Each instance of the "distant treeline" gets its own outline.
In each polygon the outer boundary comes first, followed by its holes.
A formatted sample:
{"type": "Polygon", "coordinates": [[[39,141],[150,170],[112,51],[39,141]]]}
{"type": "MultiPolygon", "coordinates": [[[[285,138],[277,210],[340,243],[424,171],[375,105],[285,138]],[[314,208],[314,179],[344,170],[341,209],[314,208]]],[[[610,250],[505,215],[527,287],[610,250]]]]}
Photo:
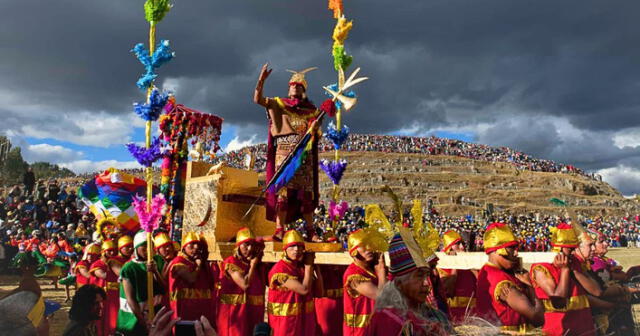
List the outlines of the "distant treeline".
{"type": "Polygon", "coordinates": [[[62,168],[57,165],[46,162],[36,162],[32,164],[29,164],[23,160],[20,147],[13,147],[8,153],[5,159],[0,161],[0,185],[5,186],[22,183],[23,176],[28,167],[32,167],[36,180],[41,179],[73,177],[77,175],[67,168],[62,168]]]}

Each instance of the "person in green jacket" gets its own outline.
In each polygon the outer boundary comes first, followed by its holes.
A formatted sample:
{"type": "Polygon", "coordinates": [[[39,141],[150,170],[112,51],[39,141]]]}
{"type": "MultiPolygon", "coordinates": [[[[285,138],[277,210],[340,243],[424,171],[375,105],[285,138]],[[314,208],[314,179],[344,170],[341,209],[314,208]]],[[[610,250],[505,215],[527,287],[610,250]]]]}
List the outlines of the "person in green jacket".
{"type": "Polygon", "coordinates": [[[149,328],[147,321],[147,268],[151,268],[153,275],[153,283],[154,305],[160,304],[166,285],[161,276],[161,270],[165,261],[158,255],[154,255],[151,261],[147,263],[147,249],[146,232],[142,231],[136,234],[134,238],[134,255],[131,261],[127,262],[122,268],[120,274],[120,306],[118,314],[117,330],[126,336],[143,335],[147,335],[149,328]]]}

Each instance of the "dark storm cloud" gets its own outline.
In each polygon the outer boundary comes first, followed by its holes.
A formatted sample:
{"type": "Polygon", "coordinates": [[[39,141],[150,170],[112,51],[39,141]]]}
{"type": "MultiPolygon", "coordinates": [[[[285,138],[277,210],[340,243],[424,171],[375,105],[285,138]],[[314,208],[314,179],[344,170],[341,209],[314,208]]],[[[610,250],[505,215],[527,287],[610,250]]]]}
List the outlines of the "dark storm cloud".
{"type": "MultiPolygon", "coordinates": [[[[640,125],[640,79],[640,21],[635,18],[640,2],[565,1],[535,0],[525,1],[421,1],[345,0],[346,14],[356,22],[347,42],[347,51],[355,56],[354,66],[362,66],[362,74],[372,78],[358,87],[359,106],[344,119],[354,132],[384,133],[413,127],[423,133],[436,128],[464,128],[473,130],[479,125],[489,125],[489,131],[477,137],[493,145],[509,145],[532,154],[595,169],[617,166],[622,160],[632,160],[639,155],[634,148],[615,148],[611,139],[615,132],[640,125]],[[567,140],[553,122],[566,119],[586,140],[567,140]],[[521,124],[533,116],[540,121],[521,124]]],[[[264,135],[265,113],[250,101],[260,66],[268,60],[275,70],[266,86],[266,95],[284,95],[289,74],[283,70],[318,66],[320,70],[308,74],[311,98],[318,104],[324,99],[321,86],[336,81],[330,54],[333,21],[324,0],[265,0],[209,1],[175,1],[175,7],[158,26],[157,39],[170,39],[178,58],[159,69],[159,82],[175,87],[179,102],[224,117],[226,123],[239,127],[240,140],[264,135]]],[[[4,106],[0,114],[9,116],[10,122],[0,125],[0,132],[30,124],[33,128],[60,129],[53,114],[79,115],[88,111],[120,115],[131,114],[131,102],[143,99],[134,84],[143,68],[129,51],[136,42],[146,42],[148,27],[142,12],[143,1],[71,1],[1,0],[4,18],[0,22],[0,96],[45,107],[26,118],[17,107],[4,106]]]]}

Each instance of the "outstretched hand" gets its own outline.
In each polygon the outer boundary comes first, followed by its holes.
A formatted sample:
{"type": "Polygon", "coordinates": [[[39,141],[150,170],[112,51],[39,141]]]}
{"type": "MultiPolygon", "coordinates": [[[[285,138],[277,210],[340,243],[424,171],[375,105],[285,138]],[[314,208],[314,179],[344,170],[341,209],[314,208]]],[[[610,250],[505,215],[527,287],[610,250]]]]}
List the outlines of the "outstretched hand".
{"type": "Polygon", "coordinates": [[[270,64],[266,63],[262,66],[261,72],[259,78],[259,82],[263,82],[266,80],[273,70],[274,69],[269,69],[269,65],[270,64]]]}

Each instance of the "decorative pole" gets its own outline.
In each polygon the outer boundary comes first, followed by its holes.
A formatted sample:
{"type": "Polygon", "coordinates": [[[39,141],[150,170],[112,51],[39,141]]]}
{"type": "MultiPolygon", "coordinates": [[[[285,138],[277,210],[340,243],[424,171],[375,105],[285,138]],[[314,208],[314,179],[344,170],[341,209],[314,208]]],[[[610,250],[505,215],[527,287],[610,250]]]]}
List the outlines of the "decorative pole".
{"type": "MultiPolygon", "coordinates": [[[[152,233],[158,224],[157,213],[162,211],[164,204],[164,199],[162,195],[158,196],[163,199],[161,208],[152,206],[153,192],[153,174],[152,167],[153,163],[164,155],[160,149],[160,139],[152,139],[151,132],[152,122],[157,120],[168,98],[166,94],[160,94],[153,84],[157,76],[155,70],[174,57],[174,53],[170,50],[168,41],[162,40],[156,49],[156,24],[162,20],[171,7],[169,0],[146,0],[144,6],[145,18],[149,23],[149,50],[147,51],[142,43],[137,44],[132,50],[145,68],[146,72],[139,78],[136,84],[141,90],[146,91],[146,103],[134,103],[134,110],[145,122],[145,147],[141,148],[133,144],[127,144],[128,149],[141,165],[145,166],[145,177],[147,185],[146,198],[140,198],[136,207],[136,211],[142,227],[147,233],[147,265],[153,261],[152,233]],[[147,220],[152,214],[153,220],[147,220]],[[142,206],[146,201],[146,207],[142,206]]],[[[153,272],[147,267],[147,296],[148,316],[149,322],[154,318],[153,295],[153,272]]],[[[161,201],[153,199],[154,204],[158,205],[161,201]]]]}
{"type": "MultiPolygon", "coordinates": [[[[350,109],[353,105],[349,106],[345,106],[340,99],[336,103],[335,125],[332,123],[329,124],[326,136],[333,142],[334,148],[334,160],[331,162],[324,160],[321,163],[321,167],[329,176],[334,184],[333,189],[330,206],[330,211],[332,223],[332,228],[335,229],[337,222],[343,215],[333,215],[345,212],[336,210],[349,206],[344,202],[338,205],[339,189],[340,180],[347,166],[347,161],[340,158],[340,147],[347,138],[349,133],[349,129],[346,125],[342,126],[342,111],[350,109]]],[[[331,90],[342,93],[344,99],[351,99],[355,105],[355,92],[344,90],[345,86],[345,71],[351,64],[353,60],[352,56],[346,54],[344,44],[349,32],[352,28],[353,22],[345,19],[342,0],[329,0],[328,7],[333,11],[333,15],[336,21],[332,36],[333,41],[332,50],[332,54],[334,61],[334,67],[338,74],[338,79],[337,83],[329,86],[331,90]]]]}

